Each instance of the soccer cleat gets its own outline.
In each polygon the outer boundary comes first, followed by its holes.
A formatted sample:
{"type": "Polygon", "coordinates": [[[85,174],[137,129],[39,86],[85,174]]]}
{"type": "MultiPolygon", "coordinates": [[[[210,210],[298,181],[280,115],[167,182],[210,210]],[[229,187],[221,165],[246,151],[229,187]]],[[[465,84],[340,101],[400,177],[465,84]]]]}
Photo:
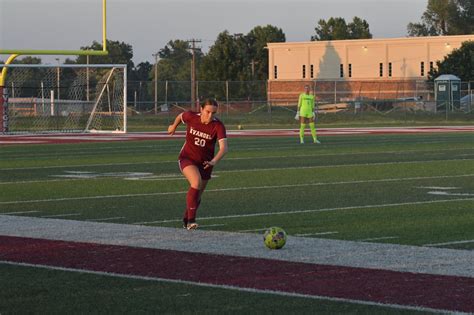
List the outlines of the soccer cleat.
{"type": "Polygon", "coordinates": [[[198,224],[194,222],[190,223],[188,223],[186,229],[189,230],[194,230],[198,228],[198,224]]]}
{"type": "Polygon", "coordinates": [[[304,144],[304,140],[300,140],[300,144],[304,144]]]}
{"type": "Polygon", "coordinates": [[[316,144],[320,144],[322,143],[318,140],[314,140],[314,143],[316,144]]]}

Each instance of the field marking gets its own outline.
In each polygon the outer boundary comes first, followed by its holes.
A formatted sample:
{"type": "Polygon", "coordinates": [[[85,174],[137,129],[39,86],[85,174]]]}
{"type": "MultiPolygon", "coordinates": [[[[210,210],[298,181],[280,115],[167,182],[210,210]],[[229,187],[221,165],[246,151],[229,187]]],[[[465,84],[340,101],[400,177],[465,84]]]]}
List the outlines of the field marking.
{"type": "Polygon", "coordinates": [[[452,196],[474,196],[474,193],[457,193],[442,191],[430,191],[426,193],[432,195],[452,196]]]}
{"type": "Polygon", "coordinates": [[[418,186],[415,188],[425,189],[442,190],[449,190],[462,189],[459,187],[447,187],[431,186],[418,186]]]}
{"type": "Polygon", "coordinates": [[[465,240],[461,241],[456,241],[440,243],[428,244],[421,245],[423,246],[432,247],[441,246],[450,245],[465,244],[474,243],[474,240],[465,240]]]}
{"type": "MultiPolygon", "coordinates": [[[[20,167],[6,168],[0,168],[0,170],[6,171],[11,170],[26,170],[43,169],[60,168],[98,166],[117,166],[130,165],[153,164],[159,164],[176,163],[176,160],[153,161],[131,162],[112,163],[92,164],[59,165],[51,166],[20,167]]],[[[362,155],[385,154],[398,154],[416,152],[424,153],[431,152],[437,153],[440,151],[472,150],[474,149],[470,148],[457,148],[453,149],[425,150],[416,150],[394,151],[374,151],[360,152],[348,153],[344,155],[362,155]]],[[[263,157],[262,156],[256,157],[228,157],[224,160],[234,160],[257,159],[280,158],[293,158],[296,156],[284,155],[268,155],[263,157]]],[[[337,156],[341,153],[316,153],[314,154],[309,154],[297,155],[297,157],[332,156],[337,156]]],[[[255,150],[253,147],[248,150],[255,150]]],[[[236,150],[236,152],[242,151],[244,150],[236,150]]],[[[275,146],[270,146],[268,147],[272,148],[275,146]]],[[[291,147],[287,147],[290,149],[295,147],[291,147]]]]}
{"type": "Polygon", "coordinates": [[[340,232],[336,231],[330,231],[326,232],[312,233],[296,234],[294,235],[300,237],[311,236],[317,236],[328,235],[337,234],[340,232]]]}
{"type": "MultiPolygon", "coordinates": [[[[383,204],[371,205],[364,205],[344,207],[314,209],[300,210],[288,211],[274,212],[256,213],[233,215],[200,217],[200,220],[208,220],[225,219],[236,218],[253,217],[273,215],[281,215],[296,214],[305,213],[322,212],[337,211],[346,210],[363,209],[367,209],[381,207],[404,206],[409,205],[413,205],[430,204],[448,202],[467,201],[474,200],[474,198],[462,198],[460,199],[456,199],[434,200],[414,202],[400,203],[383,204]]],[[[176,222],[179,222],[183,219],[170,219],[166,220],[154,221],[147,222],[143,222],[131,223],[135,225],[150,224],[156,224],[176,222]]]]}
{"type": "Polygon", "coordinates": [[[387,237],[383,237],[369,238],[356,240],[354,241],[363,242],[369,241],[382,240],[393,239],[397,239],[400,237],[396,236],[385,236],[387,237]]]}
{"type": "MultiPolygon", "coordinates": [[[[300,184],[272,185],[239,187],[228,188],[212,189],[205,190],[209,192],[221,192],[232,191],[251,190],[270,189],[291,188],[315,186],[343,185],[352,184],[379,183],[377,182],[391,182],[404,181],[421,180],[432,179],[449,178],[472,177],[474,174],[464,174],[460,175],[446,175],[436,176],[418,177],[396,178],[379,179],[369,180],[346,181],[336,182],[323,182],[300,184]]],[[[183,194],[187,193],[187,190],[185,191],[163,192],[134,194],[112,195],[89,196],[79,197],[70,197],[50,199],[23,200],[13,201],[4,201],[0,202],[0,205],[5,204],[22,204],[33,203],[54,202],[59,201],[82,200],[107,199],[114,198],[121,198],[140,197],[153,196],[170,195],[183,194]]]]}
{"type": "Polygon", "coordinates": [[[51,215],[41,216],[41,218],[57,218],[66,217],[75,216],[79,216],[82,214],[80,213],[67,213],[69,214],[65,214],[51,215]]]}
{"type": "Polygon", "coordinates": [[[255,229],[241,230],[236,231],[237,233],[244,232],[258,232],[265,231],[269,228],[259,228],[255,229]]]}
{"type": "Polygon", "coordinates": [[[106,218],[90,219],[85,219],[84,221],[98,222],[103,221],[117,220],[121,219],[125,219],[125,217],[108,217],[110,218],[106,218]]]}
{"type": "Polygon", "coordinates": [[[235,173],[248,172],[269,171],[273,171],[305,169],[335,168],[348,167],[350,168],[364,166],[372,166],[395,165],[412,164],[423,163],[450,162],[469,161],[473,161],[474,159],[450,159],[446,160],[430,160],[408,161],[383,162],[367,163],[344,164],[330,165],[304,166],[298,167],[287,167],[283,168],[279,167],[267,168],[242,169],[236,170],[216,171],[216,173],[235,173]]]}
{"type": "Polygon", "coordinates": [[[10,212],[4,213],[0,213],[2,215],[8,215],[21,214],[36,213],[41,212],[39,211],[18,211],[14,212],[10,212]]]}
{"type": "MultiPolygon", "coordinates": [[[[159,149],[154,151],[147,150],[141,151],[144,153],[166,153],[170,152],[170,149],[174,149],[178,152],[181,146],[182,145],[162,145],[137,146],[125,145],[122,150],[118,147],[105,147],[95,148],[95,153],[87,152],[83,152],[82,150],[74,149],[61,149],[61,152],[66,152],[64,156],[93,155],[95,156],[103,154],[118,153],[123,153],[127,154],[130,153],[137,154],[137,149],[150,149],[148,148],[159,149]]],[[[43,158],[56,157],[55,153],[44,153],[38,154],[38,152],[30,153],[24,153],[20,155],[16,154],[12,155],[8,152],[3,155],[9,160],[25,160],[29,158],[36,158],[41,157],[43,158]]],[[[450,151],[459,150],[459,148],[445,148],[438,150],[430,150],[426,149],[422,150],[388,151],[360,152],[349,153],[350,155],[357,154],[388,153],[394,153],[398,154],[406,152],[427,152],[450,151]]],[[[246,145],[246,148],[239,147],[236,151],[259,150],[266,150],[268,147],[273,148],[273,144],[259,143],[246,145]]],[[[282,146],[278,148],[294,148],[295,140],[291,140],[286,143],[294,146],[282,146]]],[[[443,141],[436,140],[431,141],[422,141],[421,143],[440,143],[443,141]]],[[[461,150],[472,150],[472,148],[465,148],[461,150]]],[[[328,153],[323,154],[323,156],[331,155],[333,154],[328,153]]],[[[383,143],[388,143],[385,139],[383,143]]],[[[387,141],[391,143],[396,141],[387,141]]],[[[337,145],[341,143],[333,143],[337,145]]],[[[418,143],[420,142],[410,142],[413,143],[418,143]]],[[[360,140],[359,143],[363,143],[360,140]]]]}
{"type": "Polygon", "coordinates": [[[217,227],[220,226],[224,226],[227,224],[217,224],[201,225],[200,223],[199,228],[217,227]]]}
{"type": "MultiPolygon", "coordinates": [[[[431,312],[439,314],[450,314],[454,312],[451,310],[435,309],[426,307],[422,307],[397,304],[386,304],[361,300],[312,295],[270,290],[264,290],[227,285],[221,285],[198,282],[194,282],[185,280],[177,280],[171,279],[124,274],[113,273],[71,268],[43,265],[37,264],[21,263],[5,261],[0,260],[0,264],[25,267],[40,268],[48,270],[64,271],[103,276],[140,280],[152,281],[179,284],[183,284],[211,288],[223,289],[260,294],[269,294],[288,297],[305,298],[335,302],[351,303],[355,304],[381,307],[385,307],[402,310],[411,310],[416,311],[431,312]]],[[[469,313],[457,312],[455,314],[467,314],[469,313]]]]}

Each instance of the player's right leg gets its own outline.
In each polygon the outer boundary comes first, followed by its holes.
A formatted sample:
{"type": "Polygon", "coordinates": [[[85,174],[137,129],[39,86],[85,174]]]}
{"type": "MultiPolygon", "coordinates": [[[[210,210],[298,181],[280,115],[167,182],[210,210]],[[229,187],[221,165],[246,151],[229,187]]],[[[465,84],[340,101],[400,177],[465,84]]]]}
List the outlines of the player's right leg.
{"type": "Polygon", "coordinates": [[[190,186],[186,196],[186,209],[185,213],[183,217],[183,224],[189,229],[190,225],[197,227],[195,222],[197,209],[199,205],[199,201],[201,192],[200,191],[202,187],[202,180],[200,172],[197,166],[182,160],[180,163],[180,167],[183,174],[188,181],[190,186]]]}
{"type": "Polygon", "coordinates": [[[304,135],[306,124],[306,118],[302,116],[300,116],[300,129],[299,134],[300,140],[300,144],[303,144],[304,142],[304,135]]]}

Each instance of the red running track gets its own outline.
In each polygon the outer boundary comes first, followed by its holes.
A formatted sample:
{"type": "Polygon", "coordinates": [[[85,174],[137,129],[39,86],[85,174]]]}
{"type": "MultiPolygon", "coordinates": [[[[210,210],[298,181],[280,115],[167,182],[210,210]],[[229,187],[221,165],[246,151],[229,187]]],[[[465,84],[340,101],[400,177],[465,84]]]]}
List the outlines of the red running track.
{"type": "Polygon", "coordinates": [[[378,303],[454,311],[474,312],[474,278],[410,273],[381,270],[302,263],[254,258],[250,258],[134,247],[36,239],[4,236],[0,236],[0,261],[33,264],[45,266],[147,277],[161,279],[177,280],[250,289],[267,290],[333,298],[338,298],[378,303]]]}

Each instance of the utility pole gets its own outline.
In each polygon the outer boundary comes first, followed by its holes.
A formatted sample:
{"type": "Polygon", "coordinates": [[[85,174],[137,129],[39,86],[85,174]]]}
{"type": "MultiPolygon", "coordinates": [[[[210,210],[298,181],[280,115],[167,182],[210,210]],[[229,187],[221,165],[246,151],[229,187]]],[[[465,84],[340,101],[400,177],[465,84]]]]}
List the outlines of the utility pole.
{"type": "MultiPolygon", "coordinates": [[[[190,48],[192,53],[191,72],[191,109],[195,109],[195,107],[197,107],[196,98],[196,66],[195,51],[201,49],[196,47],[196,43],[201,43],[201,40],[192,39],[187,41],[187,42],[192,44],[192,47],[190,48]]],[[[199,109],[197,108],[196,108],[197,111],[199,109]]]]}
{"type": "Polygon", "coordinates": [[[58,62],[57,73],[57,98],[59,101],[60,97],[60,66],[59,68],[60,62],[60,58],[56,58],[54,59],[58,62]]]}
{"type": "Polygon", "coordinates": [[[255,65],[259,63],[253,59],[252,59],[250,63],[251,67],[252,80],[256,80],[254,79],[255,73],[255,65]]]}
{"type": "Polygon", "coordinates": [[[158,112],[157,108],[158,102],[158,85],[157,81],[158,77],[158,59],[159,55],[157,51],[157,53],[152,55],[155,57],[154,74],[154,108],[155,114],[156,116],[158,112]]]}

